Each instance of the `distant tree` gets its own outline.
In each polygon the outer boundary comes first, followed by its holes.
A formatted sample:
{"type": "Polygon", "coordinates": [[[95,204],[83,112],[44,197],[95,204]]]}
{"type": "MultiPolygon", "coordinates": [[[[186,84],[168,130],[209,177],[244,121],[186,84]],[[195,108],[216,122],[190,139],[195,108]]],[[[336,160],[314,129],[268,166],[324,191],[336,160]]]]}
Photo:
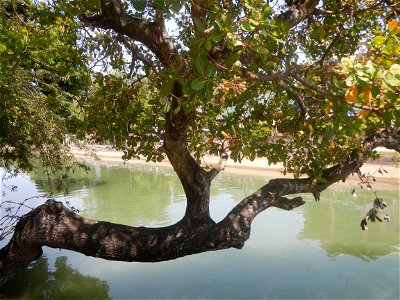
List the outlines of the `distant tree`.
{"type": "MultiPolygon", "coordinates": [[[[42,246],[67,249],[111,260],[136,261],[163,261],[201,252],[231,248],[241,248],[249,237],[252,222],[259,213],[272,206],[289,210],[305,204],[301,197],[289,199],[285,195],[311,192],[317,201],[324,189],[358,171],[376,147],[383,146],[400,152],[400,49],[399,4],[394,1],[313,1],[289,1],[283,6],[277,1],[244,0],[240,1],[170,0],[138,1],[106,0],[55,0],[38,3],[33,15],[51,16],[48,26],[76,32],[76,45],[87,58],[89,68],[93,71],[87,93],[79,98],[85,133],[92,133],[103,138],[115,138],[117,148],[124,150],[126,160],[141,154],[154,161],[167,157],[179,178],[186,194],[187,204],[185,215],[177,224],[162,228],[134,227],[84,219],[56,201],[48,201],[21,219],[9,244],[0,251],[0,282],[3,282],[40,255],[42,246]],[[286,173],[293,173],[295,178],[274,179],[240,202],[218,223],[211,219],[209,209],[211,182],[224,167],[228,158],[239,162],[245,157],[253,160],[258,156],[266,157],[270,163],[282,162],[286,173]],[[221,161],[217,165],[204,167],[199,164],[203,154],[219,155],[221,161]]],[[[54,38],[61,42],[66,38],[61,34],[54,38]]],[[[27,60],[36,58],[32,53],[27,60]]],[[[44,55],[39,61],[49,59],[44,55]]]]}

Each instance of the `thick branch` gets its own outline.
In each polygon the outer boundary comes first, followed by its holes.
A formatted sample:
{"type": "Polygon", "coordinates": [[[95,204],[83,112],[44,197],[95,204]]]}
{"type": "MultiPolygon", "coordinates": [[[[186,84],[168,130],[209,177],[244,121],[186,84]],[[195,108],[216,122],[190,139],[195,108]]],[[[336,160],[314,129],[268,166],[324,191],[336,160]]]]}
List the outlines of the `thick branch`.
{"type": "Polygon", "coordinates": [[[147,262],[156,262],[170,260],[192,254],[232,247],[240,248],[244,245],[236,240],[233,228],[222,228],[211,222],[197,226],[187,226],[185,222],[180,222],[168,227],[158,228],[131,227],[123,225],[86,219],[74,213],[59,202],[50,199],[44,204],[38,207],[22,217],[15,229],[14,235],[8,245],[0,250],[0,287],[22,269],[27,267],[29,263],[41,256],[42,252],[42,246],[72,250],[90,256],[109,260],[147,262]]]}
{"type": "Polygon", "coordinates": [[[152,23],[135,17],[126,13],[120,0],[101,0],[101,6],[102,10],[101,14],[95,15],[85,15],[81,16],[82,20],[88,25],[104,29],[111,29],[120,34],[128,36],[134,40],[140,42],[152,51],[164,66],[170,66],[177,63],[177,52],[166,30],[163,18],[159,16],[152,23]]]}
{"type": "Polygon", "coordinates": [[[298,207],[305,203],[300,197],[289,199],[283,196],[288,195],[302,193],[312,193],[317,201],[319,198],[319,194],[329,186],[337,182],[345,179],[350,175],[357,172],[372,151],[378,147],[384,147],[400,152],[400,128],[389,130],[382,130],[366,139],[363,146],[363,150],[359,151],[355,150],[347,160],[342,163],[331,167],[325,170],[321,179],[318,183],[313,183],[313,178],[289,179],[274,179],[257,191],[243,200],[235,207],[232,210],[225,219],[221,221],[221,224],[232,226],[232,221],[236,224],[241,224],[237,230],[241,232],[250,232],[250,227],[253,220],[259,213],[272,206],[288,210],[298,207]]]}
{"type": "Polygon", "coordinates": [[[319,1],[317,0],[305,0],[303,1],[292,1],[293,5],[289,6],[288,10],[283,13],[279,16],[279,19],[285,22],[291,27],[295,26],[307,17],[313,13],[319,1]]]}
{"type": "Polygon", "coordinates": [[[364,140],[364,154],[353,153],[343,164],[339,164],[328,169],[323,174],[324,181],[312,185],[311,178],[297,179],[278,179],[272,180],[260,189],[240,202],[220,223],[216,224],[210,219],[207,223],[203,218],[201,223],[186,222],[184,219],[174,225],[162,228],[138,228],[86,219],[76,214],[58,202],[51,200],[40,206],[21,218],[17,225],[13,236],[9,244],[0,250],[0,286],[13,276],[19,271],[41,255],[43,246],[73,250],[87,255],[111,260],[152,262],[169,260],[191,254],[228,248],[232,247],[241,248],[250,235],[251,223],[259,213],[272,206],[288,210],[298,207],[304,203],[300,196],[290,200],[284,195],[310,192],[316,195],[331,184],[343,179],[360,168],[369,153],[376,147],[383,146],[400,152],[400,128],[391,130],[383,130],[364,140]]]}
{"type": "MultiPolygon", "coordinates": [[[[207,1],[203,0],[192,0],[190,1],[191,5],[191,16],[194,24],[201,24],[206,30],[206,18],[208,10],[208,5],[207,1]]],[[[201,29],[196,26],[194,27],[196,35],[205,37],[206,33],[205,32],[200,30],[201,29]]]]}

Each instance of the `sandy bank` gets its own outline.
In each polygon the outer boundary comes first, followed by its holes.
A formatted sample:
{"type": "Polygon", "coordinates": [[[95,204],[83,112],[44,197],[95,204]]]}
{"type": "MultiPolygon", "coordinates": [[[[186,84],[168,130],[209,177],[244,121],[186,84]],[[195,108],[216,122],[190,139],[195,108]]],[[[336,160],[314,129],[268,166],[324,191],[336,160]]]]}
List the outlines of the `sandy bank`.
{"type": "MultiPolygon", "coordinates": [[[[267,177],[285,177],[282,173],[283,168],[283,164],[274,164],[268,165],[267,159],[263,158],[257,158],[253,161],[245,159],[240,163],[228,160],[225,170],[225,172],[245,174],[264,175],[267,177]]],[[[374,176],[379,183],[384,183],[400,185],[400,172],[399,163],[395,161],[394,157],[389,155],[390,156],[384,156],[378,160],[369,162],[364,165],[361,170],[364,174],[368,174],[374,176]]],[[[109,162],[123,163],[122,157],[123,153],[115,150],[103,149],[96,151],[96,158],[89,156],[84,150],[73,149],[72,152],[77,159],[86,160],[95,160],[109,162]]],[[[211,166],[218,163],[218,157],[212,156],[206,156],[203,163],[211,166]]],[[[152,162],[146,163],[145,159],[133,159],[125,163],[130,164],[143,164],[156,165],[152,162]]],[[[166,166],[171,166],[167,160],[165,160],[156,164],[166,166]]],[[[350,180],[358,180],[358,176],[353,176],[347,179],[350,180]]]]}

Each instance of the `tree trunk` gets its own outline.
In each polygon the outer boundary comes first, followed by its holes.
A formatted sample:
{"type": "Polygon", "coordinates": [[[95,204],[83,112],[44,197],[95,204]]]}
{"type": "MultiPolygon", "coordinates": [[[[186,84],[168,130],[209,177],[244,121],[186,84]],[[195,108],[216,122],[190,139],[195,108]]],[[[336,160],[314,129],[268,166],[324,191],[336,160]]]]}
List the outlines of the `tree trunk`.
{"type": "Polygon", "coordinates": [[[0,286],[15,275],[19,270],[25,268],[42,254],[42,246],[66,249],[82,253],[88,256],[97,257],[109,260],[147,262],[156,262],[170,260],[192,254],[231,247],[241,248],[244,243],[244,239],[238,243],[233,232],[239,227],[229,227],[227,222],[220,224],[211,222],[204,223],[181,221],[171,226],[160,228],[133,227],[107,222],[89,220],[78,215],[66,207],[60,202],[49,200],[43,204],[22,217],[15,229],[15,233],[8,245],[0,250],[0,286]]]}
{"type": "MultiPolygon", "coordinates": [[[[185,188],[187,195],[187,210],[182,220],[171,226],[160,228],[133,227],[106,222],[90,220],[82,217],[65,207],[62,203],[51,200],[22,216],[8,245],[0,250],[0,286],[41,255],[43,246],[66,249],[109,260],[151,262],[165,261],[192,254],[229,248],[241,248],[250,235],[252,221],[259,213],[272,206],[287,210],[291,210],[305,203],[301,198],[287,199],[284,195],[300,193],[313,193],[317,200],[320,192],[333,183],[344,179],[362,166],[366,156],[358,155],[357,151],[343,163],[324,170],[324,180],[312,185],[312,178],[294,179],[274,179],[236,205],[221,222],[215,223],[209,216],[209,199],[211,179],[215,176],[215,169],[208,172],[201,169],[187,153],[180,157],[170,148],[174,143],[174,139],[167,138],[167,152],[185,188]]],[[[366,139],[364,146],[364,153],[371,152],[375,147],[383,146],[400,152],[400,130],[384,130],[366,139]]]]}

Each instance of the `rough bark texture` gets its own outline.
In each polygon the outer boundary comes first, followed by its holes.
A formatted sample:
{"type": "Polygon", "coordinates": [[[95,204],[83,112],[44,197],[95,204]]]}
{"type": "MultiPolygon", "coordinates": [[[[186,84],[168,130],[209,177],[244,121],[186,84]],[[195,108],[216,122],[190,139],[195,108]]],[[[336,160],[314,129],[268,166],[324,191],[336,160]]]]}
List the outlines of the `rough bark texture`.
{"type": "MultiPolygon", "coordinates": [[[[229,248],[241,248],[250,235],[251,223],[259,213],[272,206],[287,210],[300,206],[305,203],[300,196],[289,200],[285,195],[301,193],[312,193],[316,195],[333,183],[344,179],[351,174],[356,172],[363,164],[365,157],[354,154],[343,164],[334,166],[326,170],[323,183],[312,184],[311,178],[295,179],[274,179],[235,206],[222,221],[216,223],[208,216],[204,218],[204,211],[201,205],[209,201],[202,198],[209,194],[209,185],[205,184],[198,192],[196,187],[191,187],[188,196],[188,203],[195,202],[190,207],[181,221],[168,227],[158,228],[133,227],[105,222],[90,220],[82,217],[65,207],[62,203],[50,200],[23,216],[16,227],[14,235],[8,245],[0,250],[0,286],[31,262],[40,256],[42,252],[41,247],[45,246],[72,250],[90,256],[103,258],[109,260],[149,262],[165,261],[192,254],[229,248]]],[[[400,130],[394,131],[384,130],[365,140],[364,147],[365,151],[372,151],[375,147],[383,146],[400,152],[400,130]]],[[[194,180],[193,185],[200,187],[202,180],[208,180],[212,172],[204,172],[199,175],[195,171],[193,176],[185,180],[194,180]]],[[[182,162],[182,166],[190,167],[190,163],[182,162]]]]}
{"type": "MultiPolygon", "coordinates": [[[[289,210],[304,204],[302,198],[287,199],[285,195],[301,193],[312,193],[319,200],[319,193],[333,183],[344,179],[361,167],[367,154],[379,145],[400,151],[400,130],[384,130],[369,138],[365,142],[362,156],[355,151],[345,162],[327,169],[323,174],[323,181],[314,185],[311,178],[295,179],[274,179],[235,206],[221,222],[217,223],[211,219],[209,211],[210,189],[212,179],[223,169],[227,158],[226,153],[222,155],[220,163],[209,171],[204,170],[194,159],[187,148],[187,133],[192,115],[181,110],[177,112],[178,99],[182,97],[182,86],[176,82],[171,94],[171,110],[166,116],[163,149],[183,185],[187,200],[187,209],[181,221],[168,227],[158,228],[131,227],[123,225],[86,219],[76,214],[58,202],[50,200],[21,218],[8,245],[0,250],[0,286],[42,254],[41,246],[73,250],[84,254],[109,260],[153,262],[175,259],[187,255],[233,247],[241,248],[250,235],[252,221],[259,213],[272,206],[289,210]]],[[[133,17],[124,12],[120,0],[101,0],[102,13],[98,15],[85,16],[81,18],[90,25],[112,30],[142,43],[150,49],[164,67],[174,67],[185,75],[175,49],[165,29],[164,22],[161,15],[156,14],[155,20],[151,22],[133,17]]],[[[312,12],[318,1],[304,1],[292,7],[288,13],[281,16],[292,27],[312,12]]],[[[191,1],[193,18],[203,19],[205,1],[191,1]]],[[[272,77],[267,80],[276,80],[272,77]]]]}

